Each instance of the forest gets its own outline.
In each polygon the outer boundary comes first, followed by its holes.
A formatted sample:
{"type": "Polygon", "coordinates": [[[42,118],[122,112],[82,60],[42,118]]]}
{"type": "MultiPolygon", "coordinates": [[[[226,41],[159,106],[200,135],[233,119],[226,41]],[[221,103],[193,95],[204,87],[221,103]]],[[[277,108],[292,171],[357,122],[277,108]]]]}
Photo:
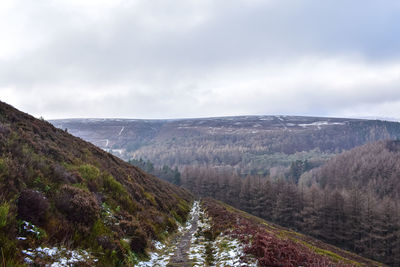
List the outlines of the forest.
{"type": "Polygon", "coordinates": [[[250,175],[243,179],[240,175],[225,171],[202,167],[186,167],[182,174],[182,185],[197,195],[217,199],[262,218],[318,238],[329,243],[390,265],[395,266],[400,265],[400,205],[398,175],[400,171],[400,142],[393,141],[370,144],[352,150],[334,158],[322,167],[303,174],[298,181],[284,177],[280,179],[250,175]]]}
{"type": "MultiPolygon", "coordinates": [[[[215,122],[206,121],[202,123],[194,121],[166,124],[160,129],[160,133],[149,142],[144,144],[139,148],[128,153],[133,158],[139,158],[148,159],[158,166],[176,166],[181,170],[186,166],[212,166],[224,169],[228,168],[245,176],[249,174],[280,176],[291,163],[297,160],[307,160],[315,166],[320,166],[328,160],[343,151],[371,142],[382,140],[400,138],[400,124],[391,122],[360,120],[335,122],[344,124],[329,124],[318,127],[314,126],[301,127],[292,125],[302,125],[299,118],[286,117],[283,121],[278,120],[280,124],[274,121],[267,122],[254,119],[241,120],[237,117],[230,122],[222,120],[215,122]],[[285,125],[285,129],[281,124],[285,125]]],[[[307,123],[317,120],[308,118],[307,123]]]]}

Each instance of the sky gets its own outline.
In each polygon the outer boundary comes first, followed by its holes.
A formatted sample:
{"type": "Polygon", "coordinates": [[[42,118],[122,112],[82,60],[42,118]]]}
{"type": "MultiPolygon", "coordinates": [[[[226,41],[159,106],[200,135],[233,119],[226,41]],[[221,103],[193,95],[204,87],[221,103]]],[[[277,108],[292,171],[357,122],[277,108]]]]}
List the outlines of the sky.
{"type": "Polygon", "coordinates": [[[0,0],[0,100],[35,116],[47,119],[68,118],[145,118],[149,119],[252,115],[298,115],[348,117],[381,117],[400,118],[400,1],[396,0],[207,0],[14,0],[0,0]]]}

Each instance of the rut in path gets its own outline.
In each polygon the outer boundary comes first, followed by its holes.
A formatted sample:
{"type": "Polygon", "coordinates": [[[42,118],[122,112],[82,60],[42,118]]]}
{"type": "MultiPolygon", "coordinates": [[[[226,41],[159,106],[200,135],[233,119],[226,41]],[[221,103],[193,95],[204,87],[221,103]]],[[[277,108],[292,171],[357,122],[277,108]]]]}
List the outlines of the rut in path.
{"type": "MultiPolygon", "coordinates": [[[[166,266],[175,267],[188,267],[192,266],[191,262],[188,258],[188,254],[191,244],[191,239],[197,229],[199,216],[198,212],[194,212],[193,217],[192,217],[190,222],[191,228],[188,230],[182,235],[178,237],[177,236],[176,245],[176,249],[173,256],[172,256],[168,265],[166,266]]],[[[199,208],[198,203],[197,204],[196,208],[198,209],[199,208]]]]}

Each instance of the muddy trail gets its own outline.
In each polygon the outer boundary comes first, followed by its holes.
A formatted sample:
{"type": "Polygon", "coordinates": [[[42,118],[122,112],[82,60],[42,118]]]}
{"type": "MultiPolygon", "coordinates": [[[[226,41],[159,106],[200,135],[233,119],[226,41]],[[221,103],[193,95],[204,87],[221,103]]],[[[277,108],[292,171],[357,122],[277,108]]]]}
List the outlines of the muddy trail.
{"type": "Polygon", "coordinates": [[[188,224],[192,226],[188,229],[186,229],[186,231],[183,235],[179,236],[177,236],[175,241],[176,245],[176,249],[174,254],[171,258],[170,261],[167,266],[174,267],[190,267],[194,264],[192,264],[192,260],[189,260],[189,252],[191,245],[191,240],[195,233],[196,233],[198,227],[198,223],[199,215],[196,211],[188,224]]]}
{"type": "Polygon", "coordinates": [[[181,225],[175,235],[165,244],[155,241],[154,244],[156,251],[150,253],[150,260],[139,262],[136,266],[143,267],[151,267],[155,266],[162,267],[179,267],[222,266],[257,266],[256,262],[248,262],[244,264],[239,261],[243,253],[243,246],[239,241],[227,236],[220,235],[216,239],[212,240],[206,238],[204,233],[210,230],[211,226],[211,220],[202,209],[199,201],[195,201],[189,215],[189,218],[185,225],[181,225]]]}

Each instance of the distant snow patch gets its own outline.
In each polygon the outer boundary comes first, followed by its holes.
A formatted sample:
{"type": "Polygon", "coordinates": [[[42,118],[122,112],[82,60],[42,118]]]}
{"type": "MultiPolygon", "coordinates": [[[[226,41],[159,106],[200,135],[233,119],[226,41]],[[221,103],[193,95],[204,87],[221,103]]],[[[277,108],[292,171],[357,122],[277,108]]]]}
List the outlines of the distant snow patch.
{"type": "Polygon", "coordinates": [[[321,126],[334,125],[344,125],[347,123],[337,122],[320,121],[318,122],[316,122],[308,124],[298,124],[299,126],[304,128],[308,127],[312,127],[316,126],[319,129],[321,129],[321,126]]]}
{"type": "Polygon", "coordinates": [[[123,126],[120,131],[118,135],[119,137],[121,135],[125,128],[124,126],[123,126]]]}

